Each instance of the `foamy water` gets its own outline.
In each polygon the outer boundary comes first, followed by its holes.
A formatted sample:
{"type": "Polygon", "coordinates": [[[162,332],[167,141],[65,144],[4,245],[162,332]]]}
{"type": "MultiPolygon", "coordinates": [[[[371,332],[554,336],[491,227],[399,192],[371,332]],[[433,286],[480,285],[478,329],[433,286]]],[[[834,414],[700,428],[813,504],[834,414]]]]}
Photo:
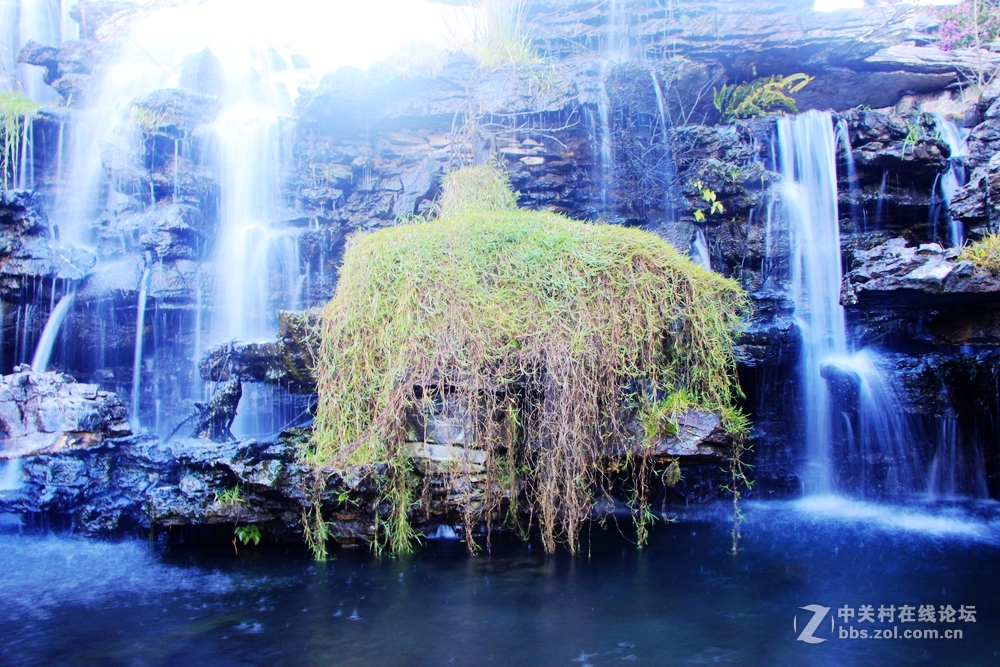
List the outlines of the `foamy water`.
{"type": "Polygon", "coordinates": [[[836,495],[817,495],[786,503],[760,503],[754,505],[755,509],[768,508],[771,512],[784,508],[792,510],[790,518],[811,519],[843,523],[880,531],[916,533],[932,537],[955,538],[991,544],[1000,544],[1000,520],[996,503],[980,503],[959,505],[939,504],[921,504],[901,505],[867,502],[836,495]]]}

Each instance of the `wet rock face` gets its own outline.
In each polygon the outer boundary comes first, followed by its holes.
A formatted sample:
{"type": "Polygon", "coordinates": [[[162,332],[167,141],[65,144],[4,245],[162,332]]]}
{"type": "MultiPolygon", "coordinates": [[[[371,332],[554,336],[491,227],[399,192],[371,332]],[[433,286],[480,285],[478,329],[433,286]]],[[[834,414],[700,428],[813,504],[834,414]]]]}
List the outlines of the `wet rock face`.
{"type": "Polygon", "coordinates": [[[79,101],[85,94],[88,88],[102,49],[100,43],[91,39],[83,39],[66,42],[58,48],[42,45],[34,41],[29,41],[18,54],[18,62],[46,68],[42,79],[66,100],[73,99],[79,101]]]}
{"type": "MultiPolygon", "coordinates": [[[[718,61],[732,81],[744,81],[755,76],[803,71],[817,77],[798,97],[800,109],[843,109],[866,104],[876,108],[891,106],[905,93],[936,91],[956,81],[956,73],[975,59],[969,52],[943,52],[930,46],[935,40],[936,18],[904,6],[883,5],[856,12],[818,14],[809,5],[793,0],[778,0],[762,3],[723,0],[669,6],[650,0],[618,4],[616,40],[629,45],[631,52],[652,62],[666,55],[718,61]]],[[[605,5],[584,0],[572,2],[531,2],[531,17],[545,25],[545,32],[536,41],[536,47],[548,54],[565,56],[583,50],[599,53],[609,40],[610,17],[605,5]]]]}
{"type": "Polygon", "coordinates": [[[0,196],[0,294],[20,290],[24,279],[28,277],[70,280],[78,280],[87,274],[95,262],[94,256],[82,249],[64,245],[52,237],[48,219],[42,204],[42,197],[35,193],[23,191],[5,191],[0,196]]]}
{"type": "Polygon", "coordinates": [[[116,394],[99,390],[98,385],[77,383],[73,378],[57,372],[33,372],[29,366],[20,366],[13,374],[4,376],[0,380],[0,457],[7,458],[18,457],[41,451],[54,451],[97,445],[105,439],[130,435],[131,428],[126,420],[126,407],[116,394]]]}
{"type": "Polygon", "coordinates": [[[110,535],[146,531],[152,527],[246,523],[261,523],[263,531],[279,535],[287,533],[299,521],[302,471],[294,465],[294,454],[288,447],[277,445],[209,443],[203,440],[175,442],[165,445],[149,437],[107,441],[93,448],[33,456],[22,459],[22,486],[17,496],[0,499],[2,510],[42,514],[71,521],[75,531],[87,535],[110,535]]]}

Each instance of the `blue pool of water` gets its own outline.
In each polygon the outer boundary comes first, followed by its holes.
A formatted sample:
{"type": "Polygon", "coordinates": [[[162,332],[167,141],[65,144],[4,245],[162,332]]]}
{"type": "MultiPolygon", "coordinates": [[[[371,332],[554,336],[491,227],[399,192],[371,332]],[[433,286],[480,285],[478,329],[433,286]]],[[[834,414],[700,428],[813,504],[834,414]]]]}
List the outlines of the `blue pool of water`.
{"type": "Polygon", "coordinates": [[[19,533],[9,520],[0,535],[0,663],[7,665],[530,665],[732,664],[737,665],[996,665],[1000,661],[1000,512],[994,504],[887,507],[828,498],[747,505],[740,553],[730,554],[730,526],[724,506],[683,513],[675,523],[657,525],[647,548],[638,552],[612,521],[584,540],[586,555],[545,557],[538,546],[494,538],[493,554],[470,557],[459,542],[433,541],[409,558],[377,560],[365,550],[339,550],[328,564],[313,563],[306,554],[262,546],[241,548],[238,557],[229,542],[153,553],[146,542],[109,543],[19,533]],[[899,623],[858,621],[863,606],[900,607],[975,608],[974,621],[899,623]],[[831,609],[810,636],[826,641],[811,644],[797,639],[813,616],[807,604],[831,609]],[[902,632],[911,630],[962,630],[962,639],[903,639],[902,632]],[[851,629],[884,632],[890,639],[850,639],[851,629]],[[852,618],[837,617],[844,605],[855,611],[852,618]]]}

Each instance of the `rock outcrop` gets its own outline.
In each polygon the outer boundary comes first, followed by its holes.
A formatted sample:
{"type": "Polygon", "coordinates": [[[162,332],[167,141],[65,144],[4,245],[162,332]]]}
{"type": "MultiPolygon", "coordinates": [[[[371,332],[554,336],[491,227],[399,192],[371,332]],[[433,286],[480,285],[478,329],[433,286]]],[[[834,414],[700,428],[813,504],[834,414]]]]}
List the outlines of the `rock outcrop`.
{"type": "Polygon", "coordinates": [[[43,452],[49,453],[97,446],[106,439],[131,435],[131,428],[126,419],[126,407],[115,394],[100,390],[97,385],[77,383],[73,378],[57,372],[36,372],[27,366],[19,366],[13,374],[0,377],[0,458],[16,458],[43,452]]]}
{"type": "Polygon", "coordinates": [[[927,309],[989,303],[1000,304],[1000,280],[987,271],[977,269],[972,262],[959,260],[959,249],[946,250],[934,242],[910,248],[902,238],[896,238],[872,249],[855,251],[852,260],[853,269],[845,276],[842,300],[845,306],[889,307],[918,306],[927,309]]]}

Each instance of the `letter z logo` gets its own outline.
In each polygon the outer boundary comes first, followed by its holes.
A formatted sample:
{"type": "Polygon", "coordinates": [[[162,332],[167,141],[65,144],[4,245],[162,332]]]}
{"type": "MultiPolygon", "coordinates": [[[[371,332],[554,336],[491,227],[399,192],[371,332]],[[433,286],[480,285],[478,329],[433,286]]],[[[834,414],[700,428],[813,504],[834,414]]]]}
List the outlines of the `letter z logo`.
{"type": "MultiPolygon", "coordinates": [[[[826,641],[826,639],[816,637],[812,634],[818,628],[829,612],[831,608],[812,604],[800,608],[813,613],[813,617],[809,621],[798,636],[796,641],[801,641],[812,644],[818,644],[826,641]]],[[[793,622],[793,630],[797,630],[797,616],[793,622]]]]}

